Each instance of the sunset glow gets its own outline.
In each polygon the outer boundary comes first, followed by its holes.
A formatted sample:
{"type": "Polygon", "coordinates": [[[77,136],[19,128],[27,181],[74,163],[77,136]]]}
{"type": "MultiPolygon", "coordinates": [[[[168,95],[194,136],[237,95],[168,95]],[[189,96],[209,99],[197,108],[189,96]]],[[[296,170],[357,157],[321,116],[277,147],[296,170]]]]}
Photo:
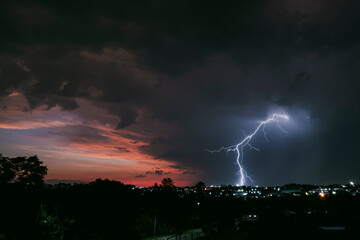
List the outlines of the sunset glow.
{"type": "Polygon", "coordinates": [[[155,138],[151,132],[146,132],[136,126],[129,129],[115,129],[119,118],[112,115],[93,105],[89,101],[82,99],[77,99],[80,105],[78,109],[72,112],[63,112],[58,106],[46,111],[41,108],[30,111],[21,111],[28,106],[26,100],[21,93],[12,93],[5,99],[9,103],[1,116],[0,129],[1,136],[8,136],[7,141],[2,138],[2,146],[7,146],[1,151],[10,156],[17,156],[19,152],[28,155],[38,155],[50,168],[46,179],[67,179],[85,181],[92,181],[97,178],[108,178],[139,186],[149,186],[160,182],[164,176],[171,176],[178,186],[188,185],[194,182],[194,174],[186,174],[191,169],[181,168],[171,168],[177,163],[161,158],[156,158],[145,151],[155,138]],[[94,112],[100,113],[95,115],[94,112]]]}

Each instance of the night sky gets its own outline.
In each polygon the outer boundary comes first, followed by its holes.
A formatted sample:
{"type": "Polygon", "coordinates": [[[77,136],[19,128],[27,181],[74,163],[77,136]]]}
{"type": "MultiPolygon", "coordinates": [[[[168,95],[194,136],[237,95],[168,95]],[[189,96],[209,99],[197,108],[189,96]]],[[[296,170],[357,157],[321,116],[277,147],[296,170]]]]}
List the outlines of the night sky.
{"type": "Polygon", "coordinates": [[[37,155],[49,168],[47,179],[91,181],[99,177],[112,179],[139,186],[149,186],[170,176],[177,186],[191,185],[201,180],[208,184],[237,184],[239,179],[234,153],[209,153],[203,149],[215,149],[235,144],[244,139],[243,130],[248,134],[273,113],[287,114],[291,120],[280,123],[287,133],[282,132],[275,124],[268,124],[267,130],[269,142],[259,133],[251,143],[261,151],[245,150],[244,166],[257,185],[280,185],[288,183],[330,184],[337,183],[360,182],[360,26],[360,1],[273,0],[269,1],[152,1],[0,1],[0,153],[9,157],[37,155]]]}

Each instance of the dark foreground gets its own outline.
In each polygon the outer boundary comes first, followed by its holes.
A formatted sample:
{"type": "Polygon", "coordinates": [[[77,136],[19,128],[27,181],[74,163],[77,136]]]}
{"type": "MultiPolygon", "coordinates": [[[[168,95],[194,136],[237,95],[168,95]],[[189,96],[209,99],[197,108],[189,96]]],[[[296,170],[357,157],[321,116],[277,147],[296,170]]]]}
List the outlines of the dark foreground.
{"type": "Polygon", "coordinates": [[[307,195],[300,191],[292,194],[280,194],[270,197],[240,197],[235,194],[231,194],[229,187],[216,189],[211,195],[203,185],[186,192],[183,188],[169,188],[159,187],[143,189],[113,181],[103,180],[98,180],[88,184],[68,185],[70,184],[47,185],[40,187],[25,186],[20,184],[8,184],[0,186],[0,239],[63,239],[84,239],[88,240],[113,239],[137,239],[150,238],[154,236],[179,236],[190,229],[200,229],[205,235],[197,239],[352,239],[358,239],[360,227],[360,198],[358,194],[349,194],[345,192],[332,195],[319,196],[319,194],[307,195]]]}

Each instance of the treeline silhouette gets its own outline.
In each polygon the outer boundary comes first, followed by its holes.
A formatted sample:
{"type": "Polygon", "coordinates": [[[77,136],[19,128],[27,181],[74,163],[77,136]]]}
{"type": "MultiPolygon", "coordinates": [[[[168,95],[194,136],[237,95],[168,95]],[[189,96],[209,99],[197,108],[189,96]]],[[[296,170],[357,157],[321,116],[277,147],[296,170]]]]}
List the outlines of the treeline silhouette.
{"type": "Polygon", "coordinates": [[[314,227],[319,219],[333,219],[350,231],[358,226],[360,218],[360,209],[359,198],[344,196],[324,201],[318,198],[300,197],[293,197],[289,196],[280,198],[252,199],[247,200],[224,193],[224,197],[215,197],[205,194],[205,184],[201,181],[194,187],[195,191],[185,194],[179,194],[178,190],[171,178],[165,178],[160,185],[155,185],[150,189],[139,189],[132,185],[126,185],[117,181],[97,179],[87,184],[64,184],[48,185],[44,183],[44,178],[47,172],[47,168],[36,156],[30,157],[7,158],[0,154],[0,239],[44,239],[49,240],[84,239],[88,240],[115,239],[140,239],[155,235],[161,235],[178,234],[189,229],[201,228],[206,235],[205,239],[227,239],[234,235],[234,239],[245,231],[244,239],[265,238],[275,234],[278,239],[288,239],[289,235],[297,234],[290,238],[301,239],[311,236],[322,236],[314,227]],[[242,217],[247,214],[256,214],[261,216],[260,221],[253,223],[242,222],[242,217]],[[310,217],[306,213],[310,211],[316,214],[310,217]]]}

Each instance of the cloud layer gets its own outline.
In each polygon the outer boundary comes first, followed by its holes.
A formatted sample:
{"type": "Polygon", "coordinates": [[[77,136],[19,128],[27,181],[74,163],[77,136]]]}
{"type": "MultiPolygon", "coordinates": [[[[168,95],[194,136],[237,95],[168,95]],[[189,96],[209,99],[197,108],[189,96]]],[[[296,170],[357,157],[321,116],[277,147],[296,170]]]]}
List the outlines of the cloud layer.
{"type": "Polygon", "coordinates": [[[0,151],[10,154],[43,154],[51,178],[88,180],[98,175],[112,177],[137,184],[157,182],[168,171],[176,183],[191,184],[199,180],[216,184],[238,182],[232,155],[211,155],[201,150],[235,144],[243,137],[241,129],[249,132],[272,111],[281,111],[289,114],[293,120],[287,125],[288,135],[283,136],[270,126],[269,136],[273,136],[269,144],[257,138],[261,153],[248,152],[246,166],[261,186],[294,182],[325,183],[356,181],[360,168],[358,150],[359,96],[358,92],[360,23],[358,1],[295,1],[238,1],[222,3],[215,1],[144,1],[140,3],[129,1],[109,4],[108,2],[64,5],[45,1],[2,3],[0,26],[4,35],[0,41],[0,85],[1,107],[0,124],[3,146],[0,151]],[[155,174],[145,174],[148,170],[155,174]]]}

